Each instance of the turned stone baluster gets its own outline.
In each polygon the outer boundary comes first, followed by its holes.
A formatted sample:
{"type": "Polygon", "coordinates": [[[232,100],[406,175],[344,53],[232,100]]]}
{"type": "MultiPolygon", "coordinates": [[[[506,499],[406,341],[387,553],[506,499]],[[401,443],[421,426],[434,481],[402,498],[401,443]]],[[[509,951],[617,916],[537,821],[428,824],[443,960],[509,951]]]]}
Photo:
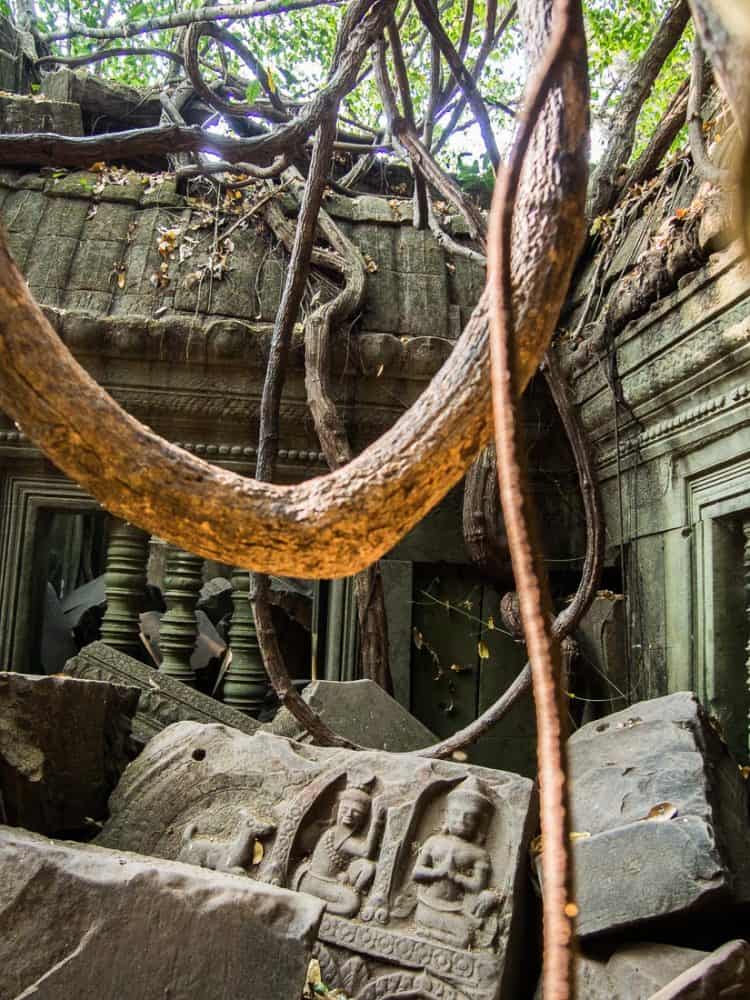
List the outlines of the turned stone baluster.
{"type": "Polygon", "coordinates": [[[101,625],[101,639],[108,645],[138,659],[143,659],[144,648],[140,638],[140,625],[139,616],[145,605],[146,579],[149,538],[148,533],[128,523],[113,520],[110,531],[105,574],[106,609],[101,625]]]}
{"type": "Polygon", "coordinates": [[[251,716],[256,716],[264,702],[268,687],[266,674],[259,646],[250,599],[250,574],[246,571],[235,569],[232,575],[232,594],[233,612],[229,630],[229,642],[232,659],[223,684],[223,702],[251,716]]]}
{"type": "MultiPolygon", "coordinates": [[[[746,656],[745,665],[747,685],[750,689],[750,516],[745,516],[742,526],[744,538],[743,564],[745,596],[745,616],[746,624],[745,631],[747,638],[745,649],[746,656]]],[[[748,722],[748,750],[750,750],[750,716],[748,722]]]]}
{"type": "Polygon", "coordinates": [[[203,559],[173,546],[169,546],[166,555],[164,586],[164,599],[168,609],[161,617],[159,643],[163,658],[159,670],[191,686],[195,686],[195,673],[190,663],[198,633],[195,610],[202,584],[203,559]]]}

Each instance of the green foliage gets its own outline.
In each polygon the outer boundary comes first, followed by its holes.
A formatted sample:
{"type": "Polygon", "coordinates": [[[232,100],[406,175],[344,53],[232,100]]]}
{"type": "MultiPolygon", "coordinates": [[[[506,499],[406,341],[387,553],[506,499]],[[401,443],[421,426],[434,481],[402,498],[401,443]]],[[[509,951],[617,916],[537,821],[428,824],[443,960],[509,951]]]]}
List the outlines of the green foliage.
{"type": "MultiPolygon", "coordinates": [[[[616,108],[623,85],[647,48],[671,0],[588,0],[585,4],[593,120],[604,129],[616,108]]],[[[637,157],[665,113],[672,97],[688,74],[693,31],[691,22],[681,40],[666,61],[639,118],[633,157],[637,157]]]]}
{"type": "MultiPolygon", "coordinates": [[[[307,100],[325,81],[342,15],[342,7],[327,6],[234,23],[230,27],[257,54],[287,100],[307,100]]],[[[648,45],[670,0],[584,0],[589,46],[593,121],[602,135],[616,106],[623,84],[648,45]]],[[[38,29],[44,33],[63,30],[77,23],[95,27],[142,20],[188,7],[199,8],[202,0],[37,0],[38,29]]],[[[502,148],[509,143],[513,121],[500,105],[518,107],[527,70],[520,31],[515,23],[507,30],[488,59],[479,84],[502,148]]],[[[401,35],[417,119],[421,118],[429,99],[431,46],[415,7],[402,0],[396,16],[403,19],[401,35]]],[[[635,156],[646,141],[687,72],[690,36],[688,32],[666,63],[640,118],[635,156]]],[[[441,152],[442,161],[470,184],[486,183],[486,169],[481,162],[483,147],[469,110],[465,109],[455,132],[441,152]]],[[[142,88],[159,88],[172,68],[165,59],[148,56],[126,56],[101,62],[96,71],[104,77],[142,88]]],[[[345,100],[341,112],[353,121],[374,130],[386,124],[377,88],[370,71],[345,100]]],[[[480,50],[484,33],[487,0],[476,0],[465,60],[472,67],[480,50]]],[[[465,0],[445,0],[440,6],[442,23],[456,46],[462,33],[465,0]]],[[[247,81],[242,98],[253,102],[262,97],[260,86],[232,52],[223,53],[226,69],[247,81]]],[[[174,31],[162,31],[111,44],[168,47],[174,44],[174,31]]],[[[65,55],[80,55],[98,48],[98,41],[79,37],[57,43],[53,50],[65,55]]],[[[438,109],[433,138],[437,141],[451,116],[453,101],[438,109]]],[[[214,41],[205,39],[201,47],[207,61],[220,72],[222,67],[214,41]]],[[[508,0],[500,0],[498,24],[506,9],[508,0]]],[[[0,11],[9,12],[8,0],[0,0],[0,11]]],[[[448,80],[443,62],[442,81],[448,80]]],[[[208,80],[213,75],[210,68],[205,70],[208,80]]]]}

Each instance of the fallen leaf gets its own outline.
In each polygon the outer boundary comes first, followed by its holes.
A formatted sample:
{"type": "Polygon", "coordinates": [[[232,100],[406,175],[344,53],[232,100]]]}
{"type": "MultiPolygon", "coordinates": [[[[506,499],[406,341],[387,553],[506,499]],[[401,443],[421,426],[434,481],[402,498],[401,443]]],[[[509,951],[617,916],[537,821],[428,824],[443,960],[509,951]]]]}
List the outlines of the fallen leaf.
{"type": "Polygon", "coordinates": [[[259,864],[263,860],[264,854],[264,849],[262,844],[259,840],[255,840],[253,848],[252,860],[252,864],[255,865],[259,864]]]}
{"type": "Polygon", "coordinates": [[[309,963],[307,973],[307,982],[311,985],[322,983],[322,978],[319,960],[312,958],[309,963]]]}
{"type": "Polygon", "coordinates": [[[676,806],[669,802],[662,802],[652,807],[646,815],[641,820],[667,821],[672,819],[679,814],[676,806]]]}

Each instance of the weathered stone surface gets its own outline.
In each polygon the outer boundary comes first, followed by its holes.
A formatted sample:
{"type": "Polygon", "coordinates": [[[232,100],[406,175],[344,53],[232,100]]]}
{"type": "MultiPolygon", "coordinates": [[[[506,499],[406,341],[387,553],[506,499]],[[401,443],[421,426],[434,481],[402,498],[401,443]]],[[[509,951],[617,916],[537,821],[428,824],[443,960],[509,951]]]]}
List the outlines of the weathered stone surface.
{"type": "Polygon", "coordinates": [[[129,730],[138,699],[137,690],[119,685],[56,676],[29,676],[0,672],[0,787],[6,822],[40,832],[57,835],[82,830],[93,820],[106,818],[108,797],[135,751],[129,730]]]}
{"type": "Polygon", "coordinates": [[[95,642],[86,647],[65,665],[65,674],[130,685],[141,690],[133,725],[134,737],[144,743],[171,723],[186,720],[221,723],[251,735],[260,725],[249,717],[118,651],[101,642],[95,642]]]}
{"type": "Polygon", "coordinates": [[[520,958],[528,842],[537,821],[533,783],[516,775],[402,754],[317,748],[263,733],[250,737],[226,727],[185,722],[174,725],[154,738],[125,774],[111,800],[111,818],[98,840],[101,845],[164,857],[189,857],[197,839],[215,846],[215,857],[226,860],[252,821],[258,840],[246,869],[256,879],[315,894],[327,904],[316,949],[326,984],[343,987],[357,1000],[394,995],[418,996],[436,1000],[495,1000],[516,995],[520,958]]]}
{"type": "MultiPolygon", "coordinates": [[[[190,227],[190,207],[176,193],[173,182],[147,184],[148,176],[130,172],[111,183],[106,172],[73,171],[42,183],[42,202],[58,197],[69,201],[96,199],[96,212],[86,212],[86,223],[75,240],[63,240],[57,233],[45,242],[48,257],[57,261],[66,281],[36,283],[35,294],[39,302],[69,310],[86,309],[88,302],[100,316],[111,314],[147,316],[165,306],[185,320],[200,314],[246,322],[251,317],[272,324],[278,306],[285,266],[283,255],[272,254],[270,267],[266,242],[255,230],[234,230],[231,263],[222,281],[215,283],[210,299],[190,277],[197,267],[194,258],[170,263],[167,286],[155,288],[152,279],[161,262],[158,252],[159,226],[175,229],[181,242],[190,227]],[[124,243],[120,226],[107,229],[114,202],[131,206],[128,238],[124,243]],[[113,265],[123,268],[124,288],[110,280],[113,265]],[[160,214],[155,206],[170,209],[160,214]]],[[[430,367],[430,376],[449,351],[444,339],[455,333],[454,313],[464,321],[469,304],[473,306],[484,284],[484,268],[469,261],[459,261],[460,281],[446,273],[445,254],[429,231],[417,232],[410,225],[411,201],[362,196],[354,199],[335,197],[327,207],[340,220],[357,246],[371,257],[362,316],[363,330],[422,340],[409,368],[430,367]]],[[[112,85],[85,74],[63,69],[44,78],[49,92],[68,101],[42,101],[25,98],[6,98],[25,115],[20,124],[3,131],[54,131],[81,134],[80,100],[88,114],[100,114],[99,107],[115,120],[127,115],[132,126],[159,112],[159,102],[152,99],[135,103],[130,88],[112,85]],[[57,122],[63,109],[72,109],[78,123],[57,122]],[[54,121],[55,128],[40,128],[39,119],[54,121]]],[[[0,177],[0,185],[16,185],[15,177],[0,177]]],[[[27,230],[30,241],[36,237],[33,229],[27,230]]]]}
{"type": "Polygon", "coordinates": [[[7,94],[1,94],[0,99],[0,130],[5,133],[44,132],[56,132],[63,135],[74,136],[82,135],[81,113],[78,105],[68,101],[41,100],[31,97],[7,94]]]}
{"type": "MultiPolygon", "coordinates": [[[[393,752],[403,752],[423,748],[437,740],[425,726],[372,680],[343,681],[315,681],[305,687],[301,695],[329,726],[346,738],[365,747],[393,752]]],[[[310,743],[310,736],[287,709],[282,708],[271,723],[265,727],[269,732],[310,743]]]]}
{"type": "Polygon", "coordinates": [[[750,900],[750,848],[747,789],[736,764],[694,696],[687,691],[634,705],[583,727],[569,739],[572,826],[576,832],[586,835],[575,842],[579,934],[584,938],[696,910],[721,911],[728,905],[750,900]]]}
{"type": "MultiPolygon", "coordinates": [[[[650,1000],[656,992],[683,972],[706,958],[706,952],[657,943],[634,943],[622,947],[610,955],[596,956],[580,954],[576,957],[575,970],[576,995],[584,1000],[650,1000]]],[[[541,981],[534,1000],[542,1000],[541,981]]]]}
{"type": "Polygon", "coordinates": [[[193,866],[91,847],[54,842],[21,830],[0,829],[0,1000],[83,998],[99,1000],[223,1000],[261,995],[268,1000],[296,1000],[301,994],[309,956],[323,908],[318,900],[232,875],[216,874],[193,866]]]}
{"type": "Polygon", "coordinates": [[[670,983],[652,996],[650,1000],[721,1000],[721,998],[745,998],[750,996],[750,946],[745,940],[736,940],[727,943],[678,976],[670,983]]]}

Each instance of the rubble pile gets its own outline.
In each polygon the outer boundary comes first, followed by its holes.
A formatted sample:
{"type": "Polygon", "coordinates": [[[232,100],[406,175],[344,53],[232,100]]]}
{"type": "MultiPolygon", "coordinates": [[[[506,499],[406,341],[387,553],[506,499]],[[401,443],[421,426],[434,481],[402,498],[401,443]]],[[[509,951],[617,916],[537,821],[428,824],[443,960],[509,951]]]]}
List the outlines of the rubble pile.
{"type": "MultiPolygon", "coordinates": [[[[233,726],[226,708],[154,672],[150,684],[125,657],[97,644],[56,677],[0,674],[0,962],[0,1000],[70,996],[125,1000],[252,997],[258,988],[268,1000],[295,1000],[306,993],[358,1000],[405,996],[430,1000],[539,1000],[538,866],[540,851],[536,786],[520,775],[415,755],[430,735],[383,695],[377,706],[354,685],[319,684],[306,694],[310,703],[331,718],[344,715],[375,747],[364,751],[318,748],[305,741],[285,715],[275,724],[233,726]]],[[[583,726],[569,741],[580,953],[576,970],[578,995],[586,1000],[668,1000],[750,996],[750,946],[744,939],[750,913],[750,831],[747,782],[695,696],[681,693],[638,704],[583,726]]]]}

